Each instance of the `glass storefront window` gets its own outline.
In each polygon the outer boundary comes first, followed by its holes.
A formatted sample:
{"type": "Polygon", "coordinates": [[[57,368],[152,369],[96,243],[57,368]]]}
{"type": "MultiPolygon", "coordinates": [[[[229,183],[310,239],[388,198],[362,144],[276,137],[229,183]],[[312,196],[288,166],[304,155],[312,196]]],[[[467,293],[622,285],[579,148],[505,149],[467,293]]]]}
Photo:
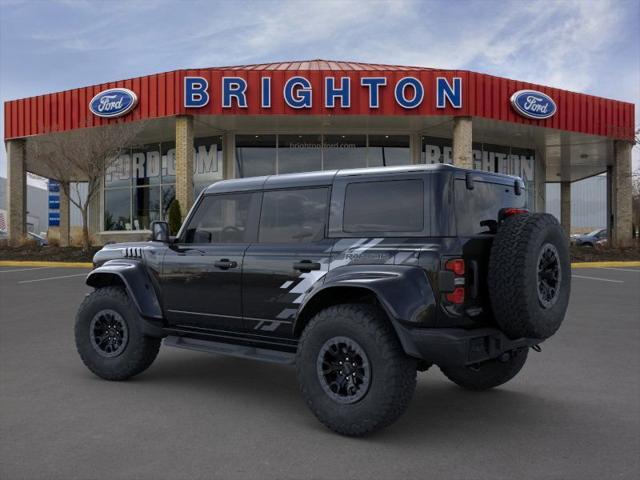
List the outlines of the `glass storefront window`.
{"type": "Polygon", "coordinates": [[[163,185],[161,189],[161,199],[162,217],[163,221],[168,219],[168,212],[171,204],[175,198],[175,185],[163,185]]]}
{"type": "Polygon", "coordinates": [[[160,144],[150,144],[133,148],[131,153],[132,171],[133,186],[159,185],[161,180],[161,155],[160,144]]]}
{"type": "Polygon", "coordinates": [[[118,187],[129,186],[131,181],[131,158],[130,151],[127,150],[119,155],[108,167],[106,170],[105,179],[105,187],[118,187]]]}
{"type": "Polygon", "coordinates": [[[163,184],[168,184],[175,183],[175,142],[163,142],[161,145],[161,179],[163,184]]]}
{"type": "Polygon", "coordinates": [[[160,220],[160,187],[139,187],[133,189],[133,213],[132,230],[148,230],[152,221],[160,220]]]}
{"type": "Polygon", "coordinates": [[[104,193],[104,230],[131,230],[131,188],[119,188],[117,189],[106,189],[104,193]]]}
{"type": "Polygon", "coordinates": [[[278,172],[279,174],[322,170],[322,135],[278,135],[278,172]]]}
{"type": "Polygon", "coordinates": [[[222,179],[222,136],[214,136],[212,137],[201,138],[195,140],[194,165],[193,181],[194,183],[194,199],[198,196],[203,189],[218,180],[222,179]]]}
{"type": "Polygon", "coordinates": [[[235,152],[238,177],[250,177],[276,174],[276,160],[277,156],[276,143],[276,135],[236,135],[235,142],[235,152]]]}
{"type": "Polygon", "coordinates": [[[361,168],[367,166],[367,162],[366,135],[325,135],[323,145],[323,169],[327,170],[349,168],[361,168]]]}
{"type": "Polygon", "coordinates": [[[407,165],[411,163],[410,144],[410,137],[407,135],[369,135],[368,166],[386,166],[407,165]]]}

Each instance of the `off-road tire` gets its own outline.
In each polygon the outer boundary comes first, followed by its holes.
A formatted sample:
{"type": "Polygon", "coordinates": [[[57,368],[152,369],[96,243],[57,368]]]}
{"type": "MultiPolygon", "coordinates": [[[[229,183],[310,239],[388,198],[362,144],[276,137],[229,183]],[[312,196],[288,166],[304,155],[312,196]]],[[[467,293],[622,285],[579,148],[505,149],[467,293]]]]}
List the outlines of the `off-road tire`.
{"type": "Polygon", "coordinates": [[[556,333],[564,318],[570,297],[571,272],[567,237],[555,217],[549,214],[520,214],[508,218],[501,224],[492,245],[489,264],[488,279],[489,296],[496,323],[507,336],[513,339],[523,337],[545,339],[556,333]],[[558,259],[559,284],[552,304],[545,306],[539,295],[539,276],[538,269],[542,252],[549,248],[553,249],[558,259]]]}
{"type": "Polygon", "coordinates": [[[75,340],[77,350],[82,360],[89,370],[101,378],[108,380],[124,380],[134,376],[146,370],[154,361],[159,351],[161,339],[145,336],[140,329],[140,318],[136,306],[123,288],[112,286],[96,289],[84,299],[80,306],[76,317],[75,328],[75,340]],[[104,310],[111,310],[117,312],[126,323],[128,337],[125,348],[119,355],[112,357],[106,357],[99,354],[92,344],[90,330],[91,321],[97,313],[104,310]]]}
{"type": "Polygon", "coordinates": [[[499,386],[507,382],[516,376],[524,366],[528,355],[528,349],[515,351],[507,361],[502,361],[499,359],[494,359],[469,367],[439,367],[446,377],[453,382],[464,389],[476,391],[485,390],[499,386]]]}
{"type": "Polygon", "coordinates": [[[335,432],[349,436],[360,436],[373,432],[389,425],[399,418],[407,409],[416,387],[417,361],[406,355],[389,321],[379,309],[367,304],[343,304],[326,308],[315,315],[306,327],[299,342],[296,361],[297,375],[302,393],[310,409],[321,422],[335,432]],[[317,367],[317,361],[323,345],[337,336],[345,337],[358,343],[368,358],[371,374],[368,389],[363,397],[354,403],[342,404],[331,398],[323,389],[317,367]]]}

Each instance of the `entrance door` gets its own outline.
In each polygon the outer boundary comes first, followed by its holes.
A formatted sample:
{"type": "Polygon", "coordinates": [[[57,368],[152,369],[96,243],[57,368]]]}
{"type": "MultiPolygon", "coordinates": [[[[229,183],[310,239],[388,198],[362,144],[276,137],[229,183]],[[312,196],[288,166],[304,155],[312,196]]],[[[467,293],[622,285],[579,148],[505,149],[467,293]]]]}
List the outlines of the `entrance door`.
{"type": "Polygon", "coordinates": [[[258,240],[247,249],[244,261],[243,300],[245,321],[249,330],[256,334],[277,337],[291,337],[293,320],[305,291],[327,273],[333,240],[326,239],[326,230],[330,189],[326,187],[315,187],[266,191],[263,195],[258,240]]]}
{"type": "Polygon", "coordinates": [[[242,319],[242,296],[241,283],[244,254],[255,235],[259,205],[258,193],[230,193],[204,196],[178,242],[165,255],[161,279],[166,317],[172,326],[186,328],[243,330],[244,326],[242,319]]]}

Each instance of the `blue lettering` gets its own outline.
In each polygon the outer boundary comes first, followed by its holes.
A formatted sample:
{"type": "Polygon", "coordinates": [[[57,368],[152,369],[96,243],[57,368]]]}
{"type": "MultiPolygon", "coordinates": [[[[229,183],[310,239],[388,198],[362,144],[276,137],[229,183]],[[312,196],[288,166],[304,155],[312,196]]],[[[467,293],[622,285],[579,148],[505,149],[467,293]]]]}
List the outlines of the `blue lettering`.
{"type": "Polygon", "coordinates": [[[222,77],[222,95],[223,99],[222,106],[224,108],[228,108],[232,107],[232,99],[235,98],[237,102],[238,107],[243,108],[247,108],[246,92],[247,86],[247,82],[243,78],[237,77],[222,77]]]}
{"type": "Polygon", "coordinates": [[[312,108],[312,91],[310,82],[306,78],[299,76],[288,79],[283,88],[284,99],[288,106],[295,109],[308,108],[312,108]]]}
{"type": "Polygon", "coordinates": [[[404,77],[397,82],[395,89],[395,98],[397,103],[404,108],[409,109],[418,107],[422,102],[424,95],[424,89],[422,83],[417,79],[413,77],[404,77]],[[406,88],[410,86],[415,91],[413,96],[410,100],[406,96],[406,88]]]}
{"type": "Polygon", "coordinates": [[[436,87],[437,108],[445,108],[447,99],[453,108],[462,108],[462,81],[461,77],[453,77],[453,86],[452,88],[447,79],[443,77],[438,77],[436,80],[436,87]]]}
{"type": "Polygon", "coordinates": [[[262,108],[271,108],[271,77],[262,77],[261,82],[262,82],[261,103],[262,108]]]}
{"type": "Polygon", "coordinates": [[[336,96],[340,98],[342,108],[350,108],[350,77],[342,77],[340,80],[341,84],[340,88],[335,88],[335,79],[332,77],[325,77],[325,108],[334,108],[336,96]]]}
{"type": "Polygon", "coordinates": [[[209,103],[209,95],[207,91],[208,87],[208,83],[206,79],[202,77],[184,77],[184,106],[187,108],[198,108],[203,107],[209,103]]]}
{"type": "Polygon", "coordinates": [[[361,80],[361,86],[368,87],[369,91],[369,108],[379,108],[380,103],[379,100],[379,90],[381,86],[386,86],[387,82],[386,77],[362,77],[361,80]]]}

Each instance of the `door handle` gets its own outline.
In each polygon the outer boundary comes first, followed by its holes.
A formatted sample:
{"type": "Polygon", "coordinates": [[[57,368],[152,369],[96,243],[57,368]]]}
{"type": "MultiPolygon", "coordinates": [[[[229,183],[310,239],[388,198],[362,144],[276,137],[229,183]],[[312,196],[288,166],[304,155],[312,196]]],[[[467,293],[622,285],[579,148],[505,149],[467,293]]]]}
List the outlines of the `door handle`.
{"type": "Polygon", "coordinates": [[[224,270],[237,267],[237,262],[235,261],[231,261],[227,259],[220,259],[222,260],[215,261],[214,264],[215,267],[219,268],[224,270]]]}
{"type": "Polygon", "coordinates": [[[296,262],[293,264],[293,268],[302,272],[309,272],[313,270],[320,270],[321,266],[320,263],[309,261],[311,260],[303,260],[299,262],[296,262]]]}

